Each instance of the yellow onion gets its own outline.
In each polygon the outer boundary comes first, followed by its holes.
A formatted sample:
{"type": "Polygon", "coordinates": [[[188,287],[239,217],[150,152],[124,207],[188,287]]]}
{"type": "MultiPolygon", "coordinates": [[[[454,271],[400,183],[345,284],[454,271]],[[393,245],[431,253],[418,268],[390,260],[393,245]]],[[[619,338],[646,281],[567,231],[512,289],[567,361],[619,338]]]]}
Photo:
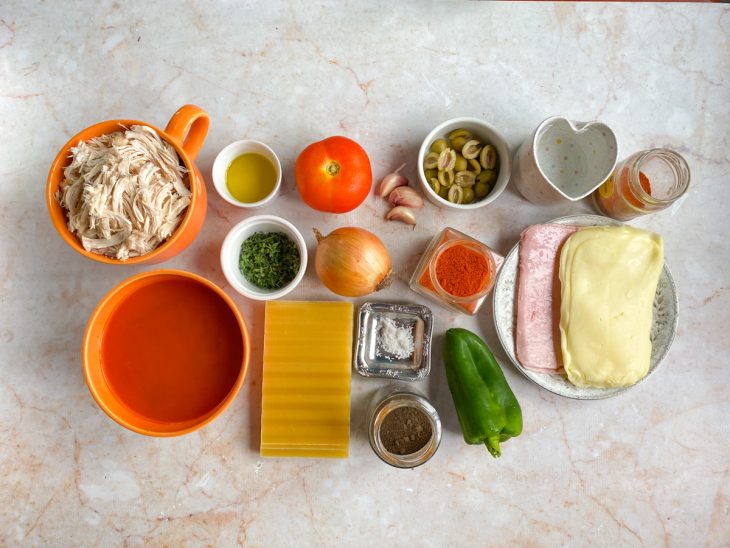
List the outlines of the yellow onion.
{"type": "Polygon", "coordinates": [[[390,283],[391,261],[387,250],[379,238],[367,230],[354,227],[338,228],[324,237],[316,228],[314,231],[318,244],[315,256],[315,270],[322,283],[333,292],[339,295],[349,297],[360,297],[387,287],[390,283]]]}

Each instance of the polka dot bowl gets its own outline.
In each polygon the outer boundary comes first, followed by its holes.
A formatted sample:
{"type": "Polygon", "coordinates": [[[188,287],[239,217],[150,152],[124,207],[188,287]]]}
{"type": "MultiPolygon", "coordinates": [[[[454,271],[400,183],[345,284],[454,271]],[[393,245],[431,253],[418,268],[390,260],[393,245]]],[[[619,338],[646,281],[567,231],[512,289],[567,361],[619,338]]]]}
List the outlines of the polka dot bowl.
{"type": "Polygon", "coordinates": [[[614,132],[606,125],[600,122],[573,122],[557,115],[542,122],[531,137],[524,142],[518,151],[515,158],[514,179],[516,187],[532,203],[550,205],[568,201],[578,201],[589,195],[603,183],[613,172],[617,159],[617,141],[614,132]]]}

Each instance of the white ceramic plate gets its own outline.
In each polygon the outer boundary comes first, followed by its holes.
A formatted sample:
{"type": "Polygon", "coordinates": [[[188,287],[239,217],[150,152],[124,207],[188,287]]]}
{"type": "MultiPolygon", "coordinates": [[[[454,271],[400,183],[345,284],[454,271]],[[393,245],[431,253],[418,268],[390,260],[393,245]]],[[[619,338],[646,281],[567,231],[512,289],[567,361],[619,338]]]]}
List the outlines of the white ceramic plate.
{"type": "MultiPolygon", "coordinates": [[[[630,388],[584,388],[575,386],[568,381],[565,375],[540,373],[524,368],[519,362],[516,356],[514,335],[516,320],[516,312],[515,303],[518,269],[519,241],[507,255],[498,275],[494,290],[494,319],[497,333],[504,349],[515,366],[524,376],[546,390],[564,397],[587,400],[608,398],[616,395],[630,388]]],[[[668,352],[675,335],[678,316],[678,302],[674,282],[666,263],[659,278],[654,304],[653,324],[650,335],[652,346],[649,373],[639,383],[649,377],[658,367],[668,352]]],[[[623,224],[606,217],[585,214],[558,218],[549,223],[566,224],[582,226],[618,225],[623,224]]]]}

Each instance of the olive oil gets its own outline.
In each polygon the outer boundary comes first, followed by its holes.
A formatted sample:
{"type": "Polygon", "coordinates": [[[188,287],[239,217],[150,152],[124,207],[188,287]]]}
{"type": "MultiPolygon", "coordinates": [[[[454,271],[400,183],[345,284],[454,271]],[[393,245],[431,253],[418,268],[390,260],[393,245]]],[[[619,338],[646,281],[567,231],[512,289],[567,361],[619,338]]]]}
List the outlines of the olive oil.
{"type": "Polygon", "coordinates": [[[275,167],[269,159],[257,153],[245,153],[235,158],[229,166],[226,175],[226,185],[229,191],[235,199],[243,203],[254,203],[266,198],[274,189],[277,177],[275,167]]]}

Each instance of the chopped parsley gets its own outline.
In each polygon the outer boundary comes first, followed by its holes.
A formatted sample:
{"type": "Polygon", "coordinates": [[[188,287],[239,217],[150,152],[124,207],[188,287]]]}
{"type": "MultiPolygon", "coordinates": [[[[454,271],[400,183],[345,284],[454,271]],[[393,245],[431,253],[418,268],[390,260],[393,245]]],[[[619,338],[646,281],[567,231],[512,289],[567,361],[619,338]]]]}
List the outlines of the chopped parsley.
{"type": "Polygon", "coordinates": [[[239,266],[241,272],[250,283],[260,288],[273,290],[282,288],[292,281],[297,274],[300,266],[300,257],[297,245],[283,233],[273,232],[269,233],[257,232],[246,239],[241,248],[239,266]]]}

